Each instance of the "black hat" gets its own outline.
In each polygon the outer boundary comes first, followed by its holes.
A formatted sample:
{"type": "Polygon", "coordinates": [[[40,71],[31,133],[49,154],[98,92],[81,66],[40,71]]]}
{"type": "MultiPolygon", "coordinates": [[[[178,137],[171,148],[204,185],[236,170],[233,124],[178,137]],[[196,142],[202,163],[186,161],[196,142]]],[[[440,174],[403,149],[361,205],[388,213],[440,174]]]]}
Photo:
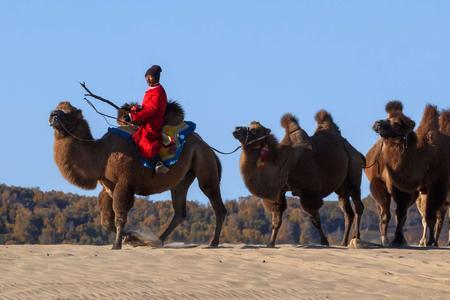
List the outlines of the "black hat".
{"type": "Polygon", "coordinates": [[[162,71],[161,67],[158,65],[153,65],[146,71],[145,76],[146,78],[149,74],[150,75],[154,77],[159,78],[160,74],[162,71]]]}

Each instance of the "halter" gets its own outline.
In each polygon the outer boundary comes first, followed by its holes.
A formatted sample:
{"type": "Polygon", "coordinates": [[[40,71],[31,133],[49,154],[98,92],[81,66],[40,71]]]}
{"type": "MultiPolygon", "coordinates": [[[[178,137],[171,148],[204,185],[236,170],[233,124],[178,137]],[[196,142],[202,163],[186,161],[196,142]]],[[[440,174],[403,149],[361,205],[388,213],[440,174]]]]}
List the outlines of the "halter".
{"type": "Polygon", "coordinates": [[[269,134],[266,134],[262,136],[251,141],[248,141],[249,137],[249,133],[250,131],[249,127],[246,127],[246,136],[245,140],[243,144],[244,147],[247,147],[253,144],[262,140],[263,140],[269,136],[269,134]]]}
{"type": "MultiPolygon", "coordinates": [[[[61,125],[62,129],[68,134],[75,139],[82,142],[96,142],[96,139],[85,139],[78,137],[69,130],[67,128],[64,124],[63,122],[59,122],[59,125],[61,125]]],[[[58,118],[57,115],[56,118],[58,118]]]]}

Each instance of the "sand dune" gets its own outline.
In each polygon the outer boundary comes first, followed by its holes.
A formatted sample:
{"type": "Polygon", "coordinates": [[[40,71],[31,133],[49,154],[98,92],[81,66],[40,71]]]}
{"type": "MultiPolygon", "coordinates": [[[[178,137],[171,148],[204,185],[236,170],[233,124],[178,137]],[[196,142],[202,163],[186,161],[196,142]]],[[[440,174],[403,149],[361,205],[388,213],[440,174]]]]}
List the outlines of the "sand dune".
{"type": "Polygon", "coordinates": [[[239,245],[226,245],[219,249],[208,249],[204,246],[184,248],[181,244],[174,244],[169,248],[154,249],[147,247],[134,248],[127,246],[121,251],[111,251],[110,246],[38,245],[0,246],[0,299],[218,299],[450,299],[450,251],[446,249],[433,250],[409,249],[371,249],[361,250],[338,248],[302,247],[283,245],[277,249],[269,249],[239,245]]]}

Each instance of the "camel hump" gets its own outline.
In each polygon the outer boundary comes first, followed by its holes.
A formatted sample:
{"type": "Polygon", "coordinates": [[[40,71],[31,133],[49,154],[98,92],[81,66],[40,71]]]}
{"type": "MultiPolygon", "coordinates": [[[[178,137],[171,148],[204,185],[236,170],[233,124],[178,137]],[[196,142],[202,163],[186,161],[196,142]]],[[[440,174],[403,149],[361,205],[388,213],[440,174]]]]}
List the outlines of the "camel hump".
{"type": "Polygon", "coordinates": [[[297,129],[300,127],[298,121],[298,120],[294,115],[290,113],[286,113],[281,119],[281,126],[285,129],[290,129],[292,132],[292,129],[297,129]]]}
{"type": "Polygon", "coordinates": [[[324,124],[335,125],[331,114],[327,111],[322,109],[316,113],[315,118],[316,121],[319,126],[324,124]]]}
{"type": "Polygon", "coordinates": [[[438,131],[439,129],[439,113],[437,108],[435,105],[427,104],[424,111],[420,124],[417,130],[417,134],[420,136],[424,136],[426,135],[431,131],[438,131]]]}
{"type": "Polygon", "coordinates": [[[396,111],[402,112],[403,110],[403,105],[401,101],[396,100],[392,100],[387,103],[385,107],[385,111],[389,114],[396,111]]]}
{"type": "Polygon", "coordinates": [[[169,100],[167,104],[165,116],[165,125],[170,125],[174,126],[179,124],[183,122],[185,117],[185,115],[183,107],[178,102],[173,100],[169,100]]]}
{"type": "Polygon", "coordinates": [[[445,109],[447,110],[443,110],[440,114],[439,121],[439,128],[441,132],[449,136],[450,136],[450,109],[445,109]]]}

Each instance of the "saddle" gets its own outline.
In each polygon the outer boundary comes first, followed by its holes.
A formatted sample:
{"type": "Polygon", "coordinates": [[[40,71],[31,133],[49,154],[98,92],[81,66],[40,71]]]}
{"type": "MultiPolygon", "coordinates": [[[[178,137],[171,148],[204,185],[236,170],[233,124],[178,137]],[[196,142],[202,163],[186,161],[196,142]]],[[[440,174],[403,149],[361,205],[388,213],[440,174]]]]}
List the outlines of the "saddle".
{"type": "MultiPolygon", "coordinates": [[[[195,123],[189,121],[185,121],[176,126],[169,125],[164,125],[162,130],[163,140],[163,144],[159,153],[161,160],[166,167],[174,166],[178,160],[184,148],[184,145],[189,135],[195,131],[196,127],[195,123]]],[[[136,131],[136,127],[128,125],[124,126],[114,127],[108,129],[108,133],[116,134],[128,140],[134,144],[132,137],[133,133],[136,131]]],[[[155,165],[146,159],[140,157],[143,166],[154,170],[155,165]]]]}

